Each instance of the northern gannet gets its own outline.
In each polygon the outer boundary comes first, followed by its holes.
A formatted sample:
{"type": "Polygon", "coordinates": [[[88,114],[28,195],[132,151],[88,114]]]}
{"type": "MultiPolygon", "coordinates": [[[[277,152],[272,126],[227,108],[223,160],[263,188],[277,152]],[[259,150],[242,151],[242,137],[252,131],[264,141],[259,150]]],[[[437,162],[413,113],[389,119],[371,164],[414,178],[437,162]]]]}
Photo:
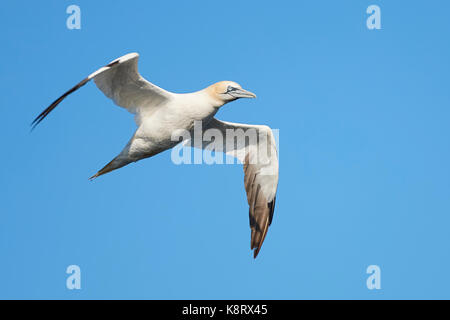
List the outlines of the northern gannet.
{"type": "MultiPolygon", "coordinates": [[[[220,132],[225,140],[216,145],[215,151],[220,151],[233,156],[244,164],[244,181],[249,207],[249,216],[251,231],[251,248],[254,252],[254,259],[258,255],[273,217],[278,181],[278,162],[276,144],[272,131],[268,126],[240,124],[220,121],[214,118],[220,107],[239,98],[256,98],[255,94],[245,90],[237,83],[230,81],[222,81],[196,92],[183,94],[171,93],[145,80],[138,72],[138,53],[130,53],[115,60],[94,72],[56,100],[33,121],[32,129],[38,124],[66,97],[93,79],[99,89],[119,106],[134,114],[138,128],[131,139],[120,154],[89,179],[92,179],[136,161],[153,156],[176,145],[181,141],[173,141],[172,134],[176,129],[192,130],[195,122],[201,121],[204,130],[212,129],[220,132]],[[260,138],[256,141],[246,139],[244,145],[233,143],[225,144],[228,129],[255,130],[260,138]],[[257,156],[261,153],[266,153],[264,162],[257,156]]],[[[206,144],[202,143],[194,147],[205,148],[206,144]]]]}

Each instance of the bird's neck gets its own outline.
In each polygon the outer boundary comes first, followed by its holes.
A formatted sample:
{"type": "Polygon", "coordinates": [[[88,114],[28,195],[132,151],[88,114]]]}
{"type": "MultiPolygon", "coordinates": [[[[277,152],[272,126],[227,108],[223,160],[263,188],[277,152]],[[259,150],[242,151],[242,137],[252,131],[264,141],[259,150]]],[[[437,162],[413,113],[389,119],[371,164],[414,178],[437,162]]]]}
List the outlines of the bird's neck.
{"type": "Polygon", "coordinates": [[[204,93],[206,97],[215,108],[219,108],[225,104],[225,102],[221,99],[219,98],[218,94],[213,86],[210,86],[206,88],[200,91],[200,92],[204,93]]]}

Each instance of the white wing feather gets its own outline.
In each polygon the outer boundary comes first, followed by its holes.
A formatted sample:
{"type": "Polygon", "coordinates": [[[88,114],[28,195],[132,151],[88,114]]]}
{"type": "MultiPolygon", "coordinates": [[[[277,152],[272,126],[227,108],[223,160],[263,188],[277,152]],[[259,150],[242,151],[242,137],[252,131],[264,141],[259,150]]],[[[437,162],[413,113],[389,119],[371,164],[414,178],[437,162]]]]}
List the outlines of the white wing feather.
{"type": "MultiPolygon", "coordinates": [[[[249,207],[250,226],[252,231],[251,236],[251,249],[255,249],[254,254],[255,259],[258,254],[266,235],[268,228],[272,221],[275,205],[276,195],[278,183],[278,161],[277,150],[275,140],[271,129],[267,126],[242,124],[220,121],[213,118],[204,129],[206,134],[208,129],[217,130],[221,133],[222,141],[202,142],[202,148],[225,153],[236,158],[244,164],[244,170],[245,176],[244,181],[249,207]],[[241,129],[240,135],[253,128],[257,135],[257,139],[249,139],[241,137],[237,139],[234,133],[241,129]]],[[[215,136],[213,131],[210,135],[215,136]]]]}
{"type": "Polygon", "coordinates": [[[93,80],[97,86],[107,97],[111,99],[119,106],[125,108],[130,112],[136,114],[158,106],[166,102],[171,98],[171,93],[153,84],[142,77],[138,71],[138,63],[139,55],[136,53],[131,53],[111,62],[112,67],[98,70],[89,76],[93,80]]]}
{"type": "Polygon", "coordinates": [[[138,61],[139,55],[136,53],[130,53],[115,60],[94,72],[80,82],[57,99],[37,117],[32,124],[33,128],[38,124],[70,94],[77,90],[93,79],[97,86],[107,97],[111,99],[118,105],[126,109],[130,112],[136,115],[136,121],[138,125],[143,114],[147,114],[152,112],[158,107],[170,100],[173,94],[151,83],[143,78],[138,71],[138,61]]]}

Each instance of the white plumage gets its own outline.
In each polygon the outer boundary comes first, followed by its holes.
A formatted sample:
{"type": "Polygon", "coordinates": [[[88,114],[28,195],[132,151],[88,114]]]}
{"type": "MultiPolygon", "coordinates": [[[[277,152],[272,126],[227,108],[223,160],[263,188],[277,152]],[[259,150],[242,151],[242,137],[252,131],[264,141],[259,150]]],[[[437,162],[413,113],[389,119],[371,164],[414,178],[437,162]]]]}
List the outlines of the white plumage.
{"type": "MultiPolygon", "coordinates": [[[[136,161],[150,157],[177,145],[180,141],[173,141],[172,136],[173,132],[180,129],[192,131],[195,123],[202,122],[204,130],[215,129],[223,135],[223,141],[215,141],[215,151],[220,151],[237,158],[244,164],[245,184],[249,207],[250,226],[252,231],[251,244],[255,259],[258,254],[272,220],[274,210],[278,180],[278,161],[275,141],[271,129],[266,126],[239,124],[217,120],[214,116],[223,105],[239,98],[255,98],[254,94],[241,88],[236,82],[223,81],[196,92],[184,94],[171,93],[145,80],[138,72],[138,53],[131,53],[115,60],[91,74],[55,101],[33,121],[33,128],[38,124],[67,96],[92,80],[103,93],[117,104],[135,115],[135,120],[138,127],[135,133],[121,153],[90,179],[92,179],[136,161]],[[233,142],[227,133],[230,129],[254,130],[259,135],[257,140],[250,140],[240,144],[233,142]]],[[[208,143],[195,144],[191,146],[203,148],[207,147],[208,143]]]]}

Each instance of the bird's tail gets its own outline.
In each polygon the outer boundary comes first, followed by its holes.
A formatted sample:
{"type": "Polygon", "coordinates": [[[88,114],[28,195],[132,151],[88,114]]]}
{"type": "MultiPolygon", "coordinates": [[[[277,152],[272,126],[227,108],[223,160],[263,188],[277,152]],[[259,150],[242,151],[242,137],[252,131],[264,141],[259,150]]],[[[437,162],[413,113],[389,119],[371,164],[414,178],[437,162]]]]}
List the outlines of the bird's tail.
{"type": "Polygon", "coordinates": [[[91,180],[92,180],[100,176],[120,168],[132,162],[133,161],[126,160],[118,156],[111,161],[94,175],[88,179],[91,180]]]}

